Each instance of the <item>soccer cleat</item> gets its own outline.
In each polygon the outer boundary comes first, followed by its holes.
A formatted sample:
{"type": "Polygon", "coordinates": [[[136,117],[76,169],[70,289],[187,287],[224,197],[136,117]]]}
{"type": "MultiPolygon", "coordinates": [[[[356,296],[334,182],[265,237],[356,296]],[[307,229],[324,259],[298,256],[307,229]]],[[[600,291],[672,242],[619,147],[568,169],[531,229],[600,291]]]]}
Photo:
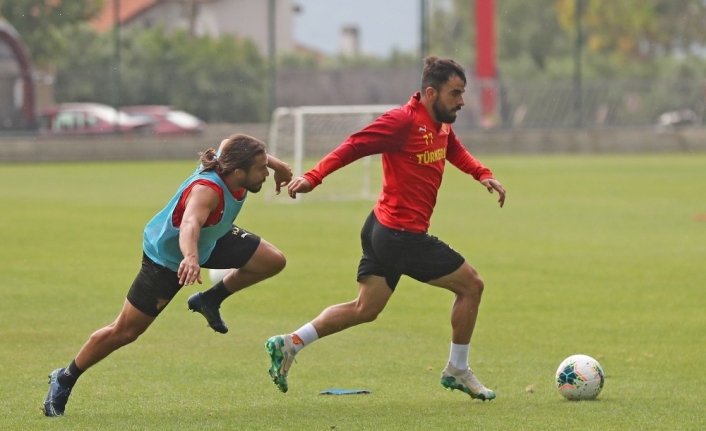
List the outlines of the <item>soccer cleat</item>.
{"type": "Polygon", "coordinates": [[[219,307],[206,304],[203,299],[203,292],[197,292],[189,297],[187,302],[188,304],[188,309],[193,312],[197,312],[203,315],[206,319],[209,326],[215,331],[224,334],[228,332],[228,328],[220,316],[219,307]]]}
{"type": "Polygon", "coordinates": [[[45,416],[52,417],[63,416],[67,402],[72,390],[72,388],[65,387],[59,384],[58,379],[59,374],[64,372],[64,368],[60,368],[53,371],[49,376],[49,389],[44,402],[44,409],[43,409],[45,416]]]}
{"type": "Polygon", "coordinates": [[[471,369],[461,370],[456,368],[449,363],[442,372],[440,383],[446,388],[450,390],[459,389],[473,398],[482,400],[482,401],[495,399],[496,395],[493,391],[483,386],[478,380],[471,369]]]}
{"type": "Polygon", "coordinates": [[[271,360],[271,366],[269,369],[269,373],[272,378],[274,384],[278,387],[281,392],[286,393],[288,390],[287,377],[289,369],[294,361],[295,353],[291,335],[287,334],[270,337],[265,344],[266,351],[271,360]]]}

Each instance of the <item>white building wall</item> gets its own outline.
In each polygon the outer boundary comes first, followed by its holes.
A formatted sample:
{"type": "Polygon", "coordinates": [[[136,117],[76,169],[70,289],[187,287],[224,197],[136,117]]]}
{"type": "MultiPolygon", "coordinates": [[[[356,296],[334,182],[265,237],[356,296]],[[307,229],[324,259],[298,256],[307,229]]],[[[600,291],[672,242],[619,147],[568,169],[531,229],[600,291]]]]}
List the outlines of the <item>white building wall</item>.
{"type": "MultiPolygon", "coordinates": [[[[258,47],[261,55],[267,55],[269,51],[269,23],[268,10],[269,0],[215,0],[211,2],[196,3],[196,15],[194,25],[194,31],[197,36],[208,35],[215,38],[228,34],[238,37],[251,39],[258,47]]],[[[131,21],[129,25],[149,28],[159,25],[163,25],[167,31],[189,28],[189,13],[187,4],[180,2],[163,2],[146,11],[131,21]]],[[[276,46],[277,52],[283,52],[292,51],[294,47],[293,31],[294,21],[293,0],[275,0],[276,8],[276,46]]]]}
{"type": "MultiPolygon", "coordinates": [[[[269,40],[268,32],[269,20],[268,12],[269,0],[224,0],[200,4],[196,28],[197,34],[208,34],[214,37],[223,34],[229,34],[240,37],[244,37],[252,39],[260,49],[261,55],[266,55],[269,50],[268,44],[269,40]]],[[[278,52],[289,51],[293,50],[294,45],[293,36],[293,28],[294,14],[292,0],[275,0],[276,37],[275,44],[278,52]]]]}

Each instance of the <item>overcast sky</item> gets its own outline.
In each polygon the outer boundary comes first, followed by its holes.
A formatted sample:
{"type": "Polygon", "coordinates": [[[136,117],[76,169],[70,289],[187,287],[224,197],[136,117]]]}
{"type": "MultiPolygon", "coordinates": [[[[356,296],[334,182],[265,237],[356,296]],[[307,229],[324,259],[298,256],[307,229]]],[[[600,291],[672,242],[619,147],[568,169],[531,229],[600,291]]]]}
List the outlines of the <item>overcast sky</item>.
{"type": "Polygon", "coordinates": [[[294,35],[296,42],[332,55],[338,53],[341,28],[347,25],[355,25],[359,28],[360,48],[362,53],[386,57],[394,48],[407,52],[416,50],[419,44],[419,0],[293,0],[294,4],[299,4],[303,10],[295,18],[294,35]]]}

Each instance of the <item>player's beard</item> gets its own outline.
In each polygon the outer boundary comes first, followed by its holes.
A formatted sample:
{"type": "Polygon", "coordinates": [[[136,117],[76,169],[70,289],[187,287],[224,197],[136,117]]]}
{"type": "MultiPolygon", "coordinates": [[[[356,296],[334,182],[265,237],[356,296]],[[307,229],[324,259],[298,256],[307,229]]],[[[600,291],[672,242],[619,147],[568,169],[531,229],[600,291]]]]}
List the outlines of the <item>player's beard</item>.
{"type": "Polygon", "coordinates": [[[243,186],[248,192],[257,193],[261,190],[263,183],[264,185],[264,180],[260,182],[249,182],[251,181],[246,182],[243,186]]]}
{"type": "Polygon", "coordinates": [[[437,98],[432,105],[432,110],[435,117],[439,122],[449,124],[454,123],[457,117],[455,112],[459,109],[454,110],[446,109],[440,102],[440,98],[437,98]]]}

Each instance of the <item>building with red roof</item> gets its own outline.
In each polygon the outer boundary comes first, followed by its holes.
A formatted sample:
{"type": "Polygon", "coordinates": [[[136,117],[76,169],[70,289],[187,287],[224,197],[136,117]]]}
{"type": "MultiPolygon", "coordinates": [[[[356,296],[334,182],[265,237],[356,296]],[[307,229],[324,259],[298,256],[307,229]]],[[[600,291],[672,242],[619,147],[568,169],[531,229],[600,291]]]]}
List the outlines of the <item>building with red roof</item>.
{"type": "MultiPolygon", "coordinates": [[[[186,29],[196,36],[210,36],[216,38],[226,35],[250,39],[257,45],[261,54],[266,55],[269,50],[269,1],[263,0],[105,0],[103,8],[90,24],[99,32],[106,32],[112,30],[117,21],[121,27],[148,29],[161,24],[168,32],[180,29],[186,29]]],[[[292,51],[295,46],[293,35],[294,16],[298,10],[292,0],[276,0],[275,5],[275,44],[278,52],[292,51]]]]}

